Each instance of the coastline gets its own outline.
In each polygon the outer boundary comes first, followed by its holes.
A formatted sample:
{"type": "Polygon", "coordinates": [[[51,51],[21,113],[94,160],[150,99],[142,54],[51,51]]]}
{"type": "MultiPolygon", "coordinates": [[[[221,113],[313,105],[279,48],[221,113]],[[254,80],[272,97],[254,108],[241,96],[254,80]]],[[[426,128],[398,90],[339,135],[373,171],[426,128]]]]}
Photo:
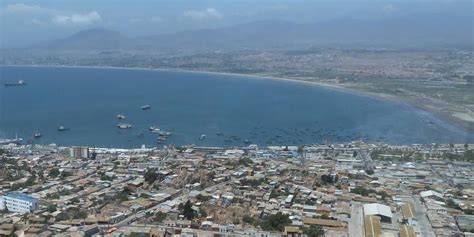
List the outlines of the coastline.
{"type": "Polygon", "coordinates": [[[407,98],[389,94],[372,92],[347,86],[333,84],[292,78],[290,77],[287,78],[263,75],[259,74],[247,74],[224,72],[202,71],[196,70],[174,69],[158,68],[136,67],[97,66],[65,65],[42,65],[28,64],[26,65],[0,65],[0,66],[15,67],[27,67],[50,68],[74,68],[97,69],[131,70],[161,71],[166,72],[173,72],[194,73],[214,75],[236,76],[243,77],[247,77],[252,79],[273,80],[294,83],[299,83],[319,87],[344,93],[348,93],[384,101],[406,105],[411,107],[431,114],[455,126],[465,129],[469,133],[474,133],[474,121],[471,121],[473,118],[461,113],[454,111],[444,111],[433,101],[429,101],[430,104],[423,103],[414,98],[407,98]]]}

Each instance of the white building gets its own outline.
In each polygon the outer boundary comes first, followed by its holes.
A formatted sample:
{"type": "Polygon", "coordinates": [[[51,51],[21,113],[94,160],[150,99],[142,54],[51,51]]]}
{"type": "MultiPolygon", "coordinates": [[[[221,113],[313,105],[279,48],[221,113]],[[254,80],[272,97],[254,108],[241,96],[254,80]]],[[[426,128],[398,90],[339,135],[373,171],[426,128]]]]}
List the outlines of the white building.
{"type": "Polygon", "coordinates": [[[4,210],[5,208],[4,197],[2,196],[0,196],[0,210],[4,210]]]}
{"type": "MultiPolygon", "coordinates": [[[[32,212],[38,209],[39,204],[38,203],[38,199],[23,193],[15,192],[9,192],[4,195],[0,200],[4,200],[0,202],[1,203],[3,202],[3,209],[6,209],[5,208],[9,211],[19,213],[27,213],[32,212]]],[[[0,208],[2,207],[2,203],[1,205],[0,203],[0,208]]]]}
{"type": "Polygon", "coordinates": [[[384,222],[391,222],[391,220],[393,217],[390,207],[382,204],[374,203],[370,203],[372,204],[366,204],[363,206],[364,214],[365,216],[369,215],[373,215],[381,217],[381,221],[384,222]]]}

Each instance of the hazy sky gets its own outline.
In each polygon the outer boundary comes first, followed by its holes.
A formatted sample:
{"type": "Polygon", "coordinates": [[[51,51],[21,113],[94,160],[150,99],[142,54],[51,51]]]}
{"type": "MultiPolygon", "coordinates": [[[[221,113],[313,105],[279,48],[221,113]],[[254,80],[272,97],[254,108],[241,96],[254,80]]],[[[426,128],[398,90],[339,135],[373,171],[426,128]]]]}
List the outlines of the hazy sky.
{"type": "Polygon", "coordinates": [[[85,0],[76,1],[68,0],[17,1],[0,0],[0,47],[14,47],[25,46],[35,42],[65,37],[80,30],[97,27],[102,27],[117,30],[128,36],[135,36],[167,33],[190,29],[213,28],[259,20],[274,19],[286,20],[296,22],[310,22],[327,21],[341,19],[363,19],[374,20],[390,17],[423,17],[427,15],[434,16],[438,15],[447,16],[473,16],[473,1],[469,0],[323,0],[289,0],[285,1],[229,0],[190,0],[186,1],[174,0],[167,1],[135,0],[131,1],[85,0]]]}

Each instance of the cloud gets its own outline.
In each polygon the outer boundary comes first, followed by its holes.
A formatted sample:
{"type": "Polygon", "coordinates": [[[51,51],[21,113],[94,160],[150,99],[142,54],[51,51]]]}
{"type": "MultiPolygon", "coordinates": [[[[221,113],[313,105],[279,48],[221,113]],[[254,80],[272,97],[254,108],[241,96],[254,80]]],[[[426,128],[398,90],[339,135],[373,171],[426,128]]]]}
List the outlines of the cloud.
{"type": "Polygon", "coordinates": [[[10,4],[5,7],[5,12],[8,13],[46,13],[51,11],[50,9],[39,7],[41,6],[33,5],[29,5],[21,3],[17,3],[19,4],[10,4]]]}
{"type": "Polygon", "coordinates": [[[51,19],[54,24],[61,25],[85,25],[90,24],[101,21],[102,19],[100,15],[96,11],[92,11],[92,12],[84,14],[80,14],[62,15],[56,15],[51,19]]]}
{"type": "Polygon", "coordinates": [[[0,15],[8,15],[16,18],[17,19],[21,18],[32,24],[37,25],[53,24],[60,25],[85,25],[90,24],[101,21],[101,17],[98,12],[94,11],[87,13],[83,14],[38,6],[39,5],[32,5],[21,3],[14,4],[9,4],[5,7],[0,9],[0,15]]]}
{"type": "Polygon", "coordinates": [[[185,11],[182,15],[183,17],[188,18],[194,20],[203,20],[218,19],[222,18],[222,14],[217,10],[214,8],[206,8],[208,9],[200,10],[191,10],[185,11]]]}

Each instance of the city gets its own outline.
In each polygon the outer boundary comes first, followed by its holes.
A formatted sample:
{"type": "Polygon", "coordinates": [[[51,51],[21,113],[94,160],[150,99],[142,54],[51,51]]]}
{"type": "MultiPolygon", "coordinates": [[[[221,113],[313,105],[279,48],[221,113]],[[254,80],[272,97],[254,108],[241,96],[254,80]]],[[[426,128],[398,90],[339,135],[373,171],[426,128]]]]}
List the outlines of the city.
{"type": "Polygon", "coordinates": [[[180,0],[69,0],[4,0],[0,5],[0,237],[474,237],[474,0],[180,0]]]}
{"type": "Polygon", "coordinates": [[[81,147],[59,147],[55,145],[23,145],[9,144],[1,146],[1,177],[2,196],[0,200],[1,216],[1,236],[9,236],[14,233],[19,236],[93,236],[97,234],[108,236],[299,236],[304,234],[315,236],[455,236],[474,231],[474,194],[473,190],[474,144],[387,145],[353,142],[344,144],[326,144],[302,146],[278,146],[260,147],[253,145],[232,148],[187,146],[158,148],[120,149],[81,147]]]}

